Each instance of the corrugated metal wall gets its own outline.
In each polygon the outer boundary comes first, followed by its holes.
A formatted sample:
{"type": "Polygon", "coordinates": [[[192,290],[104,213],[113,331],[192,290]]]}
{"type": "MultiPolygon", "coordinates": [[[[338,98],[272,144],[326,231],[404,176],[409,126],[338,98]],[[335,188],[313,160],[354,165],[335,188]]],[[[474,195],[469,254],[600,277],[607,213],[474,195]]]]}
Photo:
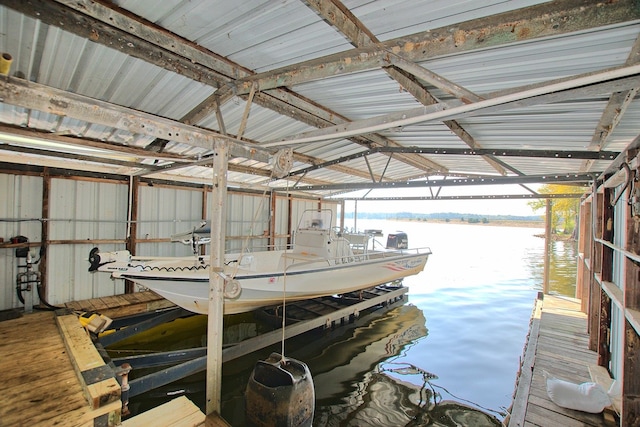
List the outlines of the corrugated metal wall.
{"type": "MultiPolygon", "coordinates": [[[[622,378],[623,372],[624,339],[624,330],[625,322],[624,315],[621,309],[612,303],[611,312],[611,331],[610,335],[611,339],[611,366],[610,368],[614,378],[622,378]]],[[[614,209],[614,245],[621,248],[627,248],[627,243],[627,210],[629,209],[627,204],[628,192],[620,197],[614,209]]],[[[626,275],[626,257],[618,251],[613,251],[613,263],[612,280],[615,285],[624,291],[624,287],[626,275]]],[[[614,191],[616,198],[623,189],[619,186],[614,191]]]]}
{"type": "Polygon", "coordinates": [[[228,192],[227,197],[226,226],[226,234],[227,238],[226,249],[229,252],[242,252],[260,250],[266,249],[269,243],[268,236],[270,228],[270,199],[268,194],[252,194],[234,193],[228,192]],[[253,236],[266,236],[263,238],[257,238],[253,236]]]}
{"type": "Polygon", "coordinates": [[[63,241],[100,240],[122,240],[123,244],[100,244],[100,251],[111,251],[124,249],[124,242],[127,236],[127,224],[128,186],[123,184],[102,182],[52,178],[49,199],[50,214],[49,237],[52,243],[48,246],[47,259],[47,298],[50,304],[58,304],[69,301],[86,299],[123,293],[125,288],[122,283],[115,282],[104,275],[92,274],[88,272],[88,254],[95,244],[55,243],[63,241]]]}
{"type": "MultiPolygon", "coordinates": [[[[21,235],[26,237],[32,242],[40,241],[42,228],[40,221],[34,220],[42,217],[42,196],[43,182],[40,177],[5,174],[0,174],[0,236],[6,244],[10,242],[10,238],[21,235]]],[[[11,308],[20,305],[15,289],[18,261],[15,256],[15,248],[0,248],[0,310],[11,308]]],[[[35,255],[35,261],[38,257],[39,248],[31,248],[31,252],[35,255]]],[[[24,266],[24,260],[21,261],[24,266]]]]}
{"type": "Polygon", "coordinates": [[[289,231],[288,227],[289,221],[289,197],[276,197],[275,204],[275,209],[278,214],[274,219],[274,234],[276,237],[274,241],[275,249],[286,249],[289,239],[288,235],[289,231]]]}
{"type": "Polygon", "coordinates": [[[177,243],[157,242],[153,240],[168,239],[173,234],[189,231],[201,224],[202,218],[203,191],[199,189],[193,189],[173,187],[140,185],[139,190],[138,229],[137,236],[137,255],[146,256],[189,256],[192,252],[192,247],[177,243]]]}
{"type": "MultiPolygon", "coordinates": [[[[97,245],[102,252],[124,250],[129,233],[128,212],[130,200],[134,199],[126,182],[79,178],[55,177],[50,179],[48,224],[49,230],[46,263],[47,276],[45,297],[49,303],[56,305],[71,301],[121,294],[125,292],[124,280],[113,280],[106,274],[93,274],[88,272],[88,256],[91,249],[97,245]]],[[[174,185],[150,185],[143,183],[138,186],[138,205],[136,243],[136,254],[143,256],[188,256],[192,254],[192,246],[170,242],[170,235],[188,231],[199,226],[210,210],[211,192],[204,196],[203,188],[174,185]]],[[[280,248],[286,247],[290,231],[289,223],[294,230],[305,209],[319,209],[319,200],[274,195],[275,201],[272,206],[271,194],[236,191],[227,192],[226,250],[232,252],[262,250],[271,243],[280,248]]],[[[42,177],[10,174],[0,174],[0,236],[6,240],[17,235],[25,235],[32,242],[40,242],[42,236],[41,223],[44,181],[42,177]]],[[[16,296],[15,287],[17,268],[14,248],[0,248],[0,310],[23,306],[16,296]]],[[[339,224],[338,202],[323,201],[321,207],[333,211],[333,226],[339,224]]],[[[34,247],[31,252],[37,260],[40,248],[34,247]]]]}

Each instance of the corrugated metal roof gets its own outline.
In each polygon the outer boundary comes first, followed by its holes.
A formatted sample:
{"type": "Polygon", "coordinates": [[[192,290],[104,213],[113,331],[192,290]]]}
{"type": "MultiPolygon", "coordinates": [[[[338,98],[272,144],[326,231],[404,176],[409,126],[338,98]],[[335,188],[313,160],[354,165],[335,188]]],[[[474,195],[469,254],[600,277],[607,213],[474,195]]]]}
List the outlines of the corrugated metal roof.
{"type": "MultiPolygon", "coordinates": [[[[488,99],[533,85],[588,73],[596,73],[637,61],[629,57],[640,31],[640,15],[630,0],[598,4],[568,0],[546,3],[541,1],[343,0],[343,5],[355,18],[349,26],[339,27],[352,17],[331,9],[336,2],[323,1],[307,3],[296,0],[239,0],[232,3],[220,0],[173,1],[121,0],[113,5],[46,0],[32,10],[16,1],[0,7],[0,49],[14,57],[9,80],[27,79],[45,100],[50,87],[86,97],[83,113],[69,113],[57,97],[48,98],[52,107],[31,108],[6,101],[0,104],[0,161],[36,164],[129,175],[142,173],[159,178],[209,182],[212,170],[201,164],[156,173],[149,167],[200,160],[210,155],[212,149],[156,136],[151,129],[126,127],[123,122],[140,120],[140,113],[192,124],[215,135],[223,130],[234,139],[240,132],[247,147],[291,139],[317,129],[366,120],[380,124],[392,113],[403,115],[423,106],[415,92],[428,91],[444,110],[470,101],[456,92],[460,87],[488,99]],[[239,83],[249,75],[260,85],[246,117],[248,96],[239,83]],[[421,74],[401,69],[397,56],[446,81],[425,81],[421,74]],[[107,102],[120,112],[120,122],[105,124],[99,101],[107,102]],[[38,141],[27,141],[28,135],[11,136],[12,126],[37,131],[38,141]],[[52,136],[91,139],[91,148],[52,136]],[[55,159],[56,152],[84,157],[55,159]],[[266,86],[274,74],[276,89],[266,86]],[[330,11],[323,17],[315,5],[330,11]],[[380,66],[398,64],[395,71],[380,66]],[[55,138],[55,146],[41,142],[55,138]]],[[[635,101],[618,106],[619,118],[605,120],[609,97],[621,87],[610,85],[599,91],[583,91],[561,99],[472,112],[454,117],[452,121],[432,120],[334,139],[329,131],[322,141],[294,144],[294,172],[316,165],[326,166],[283,180],[269,179],[271,166],[264,161],[239,157],[230,161],[228,180],[234,185],[279,187],[310,184],[345,184],[342,192],[370,182],[402,182],[437,174],[526,176],[604,171],[610,160],[590,161],[553,155],[556,150],[622,152],[639,134],[640,105],[635,101]],[[465,149],[470,147],[494,150],[535,150],[548,157],[495,155],[494,159],[458,154],[373,153],[366,157],[350,158],[375,147],[465,149]],[[600,120],[613,129],[602,148],[592,146],[600,120]]],[[[640,86],[638,73],[621,83],[623,90],[640,86]]],[[[315,195],[335,194],[336,190],[317,189],[315,195]]],[[[279,147],[265,148],[273,155],[279,147]]]]}

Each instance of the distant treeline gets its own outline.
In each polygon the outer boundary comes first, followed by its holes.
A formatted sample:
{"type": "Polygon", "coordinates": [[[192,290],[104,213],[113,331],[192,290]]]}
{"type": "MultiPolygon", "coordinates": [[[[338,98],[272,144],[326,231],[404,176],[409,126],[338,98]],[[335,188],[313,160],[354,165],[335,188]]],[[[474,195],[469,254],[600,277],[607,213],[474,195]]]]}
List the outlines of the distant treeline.
{"type": "MultiPolygon", "coordinates": [[[[364,212],[358,212],[358,219],[386,219],[409,220],[428,221],[429,219],[451,221],[455,220],[469,222],[480,222],[511,221],[543,221],[542,217],[539,215],[524,216],[508,215],[487,215],[467,213],[455,213],[451,212],[433,213],[398,212],[394,213],[364,212]]],[[[345,218],[354,218],[354,212],[345,212],[345,218]]]]}

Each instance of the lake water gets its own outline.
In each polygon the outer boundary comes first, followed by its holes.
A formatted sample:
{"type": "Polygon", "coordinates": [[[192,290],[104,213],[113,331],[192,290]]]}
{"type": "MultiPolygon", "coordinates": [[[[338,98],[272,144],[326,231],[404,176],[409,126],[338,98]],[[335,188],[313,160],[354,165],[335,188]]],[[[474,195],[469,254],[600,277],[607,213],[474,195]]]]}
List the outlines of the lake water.
{"type": "MultiPolygon", "coordinates": [[[[537,293],[542,289],[544,242],[543,229],[454,223],[400,222],[376,220],[358,220],[358,229],[381,229],[385,234],[401,230],[408,234],[410,247],[429,246],[433,252],[423,273],[405,279],[404,284],[410,289],[408,303],[385,314],[333,332],[313,333],[288,341],[286,347],[287,356],[306,362],[312,373],[316,395],[314,426],[410,426],[499,425],[511,403],[517,374],[537,293]]],[[[222,416],[235,426],[244,426],[243,393],[255,361],[281,349],[278,345],[224,365],[222,416]]],[[[575,289],[576,251],[575,242],[554,242],[551,260],[551,292],[573,297],[575,289]]],[[[132,400],[130,405],[134,413],[184,393],[204,410],[204,374],[196,376],[132,400]]],[[[199,342],[206,334],[206,321],[195,320],[190,333],[180,335],[199,342]]],[[[261,330],[246,316],[228,329],[230,334],[239,334],[238,329],[261,330]]],[[[165,338],[150,344],[149,348],[175,345],[165,338]]]]}

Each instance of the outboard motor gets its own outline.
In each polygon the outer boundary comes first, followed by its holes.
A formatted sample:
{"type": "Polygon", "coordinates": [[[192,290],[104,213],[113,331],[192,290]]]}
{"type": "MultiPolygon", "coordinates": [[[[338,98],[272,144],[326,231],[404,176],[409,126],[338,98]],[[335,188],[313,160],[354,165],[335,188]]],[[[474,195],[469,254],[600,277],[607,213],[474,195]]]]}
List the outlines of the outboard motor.
{"type": "Polygon", "coordinates": [[[386,247],[388,249],[408,249],[408,237],[406,233],[402,232],[396,232],[398,233],[388,235],[386,247]]]}
{"type": "Polygon", "coordinates": [[[308,427],[312,425],[315,407],[315,395],[313,382],[310,371],[306,364],[297,360],[289,358],[283,358],[279,353],[272,353],[267,360],[257,362],[250,377],[245,394],[245,415],[247,425],[255,427],[308,427]]]}

